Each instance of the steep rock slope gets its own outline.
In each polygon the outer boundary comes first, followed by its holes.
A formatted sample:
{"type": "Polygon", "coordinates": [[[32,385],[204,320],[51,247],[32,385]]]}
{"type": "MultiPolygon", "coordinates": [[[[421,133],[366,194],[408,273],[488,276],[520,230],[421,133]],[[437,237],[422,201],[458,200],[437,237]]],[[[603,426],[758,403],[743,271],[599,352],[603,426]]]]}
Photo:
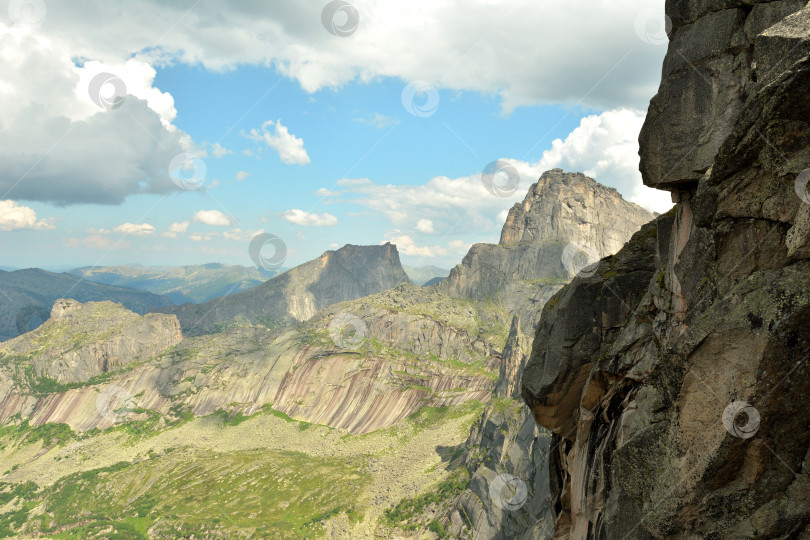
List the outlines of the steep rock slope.
{"type": "Polygon", "coordinates": [[[243,291],[254,287],[275,276],[279,271],[215,263],[173,267],[165,266],[145,266],[138,264],[102,267],[96,266],[78,268],[68,272],[94,282],[142,290],[166,296],[175,304],[181,304],[189,302],[200,303],[225,295],[243,291]]]}
{"type": "Polygon", "coordinates": [[[450,277],[436,286],[452,296],[482,300],[492,299],[520,316],[525,326],[531,330],[537,322],[536,316],[541,306],[582,267],[618,250],[634,230],[654,218],[653,214],[634,204],[624,200],[616,190],[602,185],[580,173],[567,173],[558,168],[546,172],[532,185],[522,203],[515,204],[509,212],[498,244],[474,244],[461,263],[451,270],[450,277]]]}
{"type": "Polygon", "coordinates": [[[531,340],[521,332],[519,319],[514,316],[500,365],[499,376],[490,404],[473,426],[465,445],[464,465],[471,475],[471,481],[456,503],[449,516],[448,529],[455,537],[477,539],[526,539],[547,536],[553,531],[554,514],[550,505],[548,469],[547,465],[551,433],[544,429],[539,430],[529,410],[518,400],[519,380],[528,355],[531,340]]]}
{"type": "Polygon", "coordinates": [[[810,199],[807,194],[810,160],[810,8],[794,1],[710,3],[691,0],[666,3],[673,26],[659,94],[653,99],[640,139],[644,183],[672,191],[677,208],[641,229],[616,256],[601,262],[595,272],[579,276],[547,303],[522,380],[522,394],[538,423],[555,432],[551,448],[551,484],[558,538],[793,538],[810,536],[810,433],[807,429],[810,345],[810,199]]]}
{"type": "Polygon", "coordinates": [[[151,293],[114,286],[94,283],[69,274],[48,272],[40,269],[27,269],[8,272],[0,271],[0,341],[10,339],[35,328],[48,318],[54,301],[61,298],[68,297],[83,302],[108,300],[121,303],[129,310],[142,314],[152,309],[170,306],[171,302],[168,298],[151,293]]]}
{"type": "Polygon", "coordinates": [[[410,281],[401,266],[396,246],[388,243],[380,246],[361,246],[347,245],[335,251],[327,251],[320,257],[289,270],[252,289],[212,300],[202,304],[186,304],[159,311],[176,314],[186,335],[200,335],[216,331],[238,319],[252,323],[261,322],[271,326],[279,326],[309,319],[320,309],[328,305],[376,293],[410,281]]]}

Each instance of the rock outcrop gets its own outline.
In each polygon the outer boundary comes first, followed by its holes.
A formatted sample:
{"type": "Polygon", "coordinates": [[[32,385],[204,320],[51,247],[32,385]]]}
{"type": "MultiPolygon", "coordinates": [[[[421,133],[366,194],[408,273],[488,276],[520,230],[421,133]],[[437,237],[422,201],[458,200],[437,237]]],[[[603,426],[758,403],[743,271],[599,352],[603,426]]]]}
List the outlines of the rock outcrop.
{"type": "Polygon", "coordinates": [[[409,281],[400,263],[398,252],[395,245],[388,243],[380,246],[361,246],[347,245],[335,251],[327,251],[320,257],[291,269],[249,290],[215,299],[202,304],[184,304],[159,311],[176,314],[186,335],[200,335],[214,332],[237,322],[261,323],[273,326],[279,326],[309,319],[321,308],[339,302],[350,300],[377,293],[409,281]]]}
{"type": "Polygon", "coordinates": [[[640,140],[641,170],[646,184],[672,191],[677,207],[640,230],[623,249],[558,292],[544,309],[522,382],[522,395],[538,423],[554,432],[550,453],[551,489],[558,538],[794,538],[810,536],[810,436],[806,395],[810,392],[810,273],[807,181],[810,164],[810,10],[803,2],[701,1],[666,2],[673,29],[659,93],[652,101],[640,140]]]}
{"type": "Polygon", "coordinates": [[[530,187],[524,200],[510,209],[498,244],[474,244],[461,263],[452,269],[449,277],[436,286],[451,296],[494,301],[520,317],[529,332],[535,327],[541,306],[581,268],[617,251],[637,228],[654,218],[653,214],[634,204],[624,200],[616,190],[602,185],[580,173],[567,173],[558,168],[546,172],[530,187]]]}
{"type": "MultiPolygon", "coordinates": [[[[176,317],[162,314],[148,314],[142,317],[111,302],[103,302],[82,304],[72,299],[60,299],[54,303],[49,320],[36,330],[0,344],[0,357],[16,358],[15,362],[28,368],[33,378],[45,377],[60,383],[72,383],[87,380],[106,373],[123,369],[133,364],[147,360],[181,341],[182,334],[176,317]]],[[[16,373],[22,377],[26,373],[16,373]]]]}
{"type": "Polygon", "coordinates": [[[545,430],[539,431],[529,411],[519,400],[508,398],[494,398],[490,405],[472,428],[467,443],[468,452],[464,455],[464,466],[472,472],[469,485],[461,495],[449,517],[449,529],[453,537],[477,540],[530,540],[534,538],[548,538],[554,532],[554,515],[550,504],[547,459],[552,435],[545,430]]]}
{"type": "Polygon", "coordinates": [[[530,338],[522,332],[519,318],[516,314],[512,320],[509,334],[503,351],[499,369],[499,375],[494,391],[495,396],[505,398],[514,398],[519,397],[519,383],[527,360],[531,342],[530,338]]]}

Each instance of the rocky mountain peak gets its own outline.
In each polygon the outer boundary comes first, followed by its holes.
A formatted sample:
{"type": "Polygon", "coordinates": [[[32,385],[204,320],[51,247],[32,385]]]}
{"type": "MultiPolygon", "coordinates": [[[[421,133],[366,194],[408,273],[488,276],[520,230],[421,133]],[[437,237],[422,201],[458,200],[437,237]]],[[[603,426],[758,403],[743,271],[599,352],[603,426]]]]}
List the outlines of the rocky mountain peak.
{"type": "Polygon", "coordinates": [[[317,258],[304,263],[272,278],[252,289],[218,298],[202,304],[185,304],[160,311],[177,314],[186,335],[199,335],[214,332],[237,321],[260,322],[276,326],[309,319],[320,309],[335,303],[351,300],[390,289],[404,282],[410,282],[401,264],[396,246],[390,243],[363,246],[347,244],[339,249],[327,251],[317,258]]]}
{"type": "Polygon", "coordinates": [[[641,225],[653,219],[655,214],[623,199],[615,189],[604,186],[581,173],[568,173],[558,168],[545,172],[535,184],[530,187],[522,203],[515,204],[509,212],[498,244],[474,244],[460,264],[453,268],[449,277],[437,286],[452,296],[482,300],[493,299],[520,317],[524,332],[531,334],[539,316],[539,309],[545,301],[584,266],[617,251],[641,225]]]}
{"type": "Polygon", "coordinates": [[[564,171],[558,168],[543,173],[536,183],[530,187],[522,203],[515,204],[509,212],[500,237],[500,245],[543,242],[573,243],[593,249],[600,257],[616,252],[640,225],[653,219],[654,215],[641,207],[622,198],[617,190],[603,185],[581,173],[564,171]]]}

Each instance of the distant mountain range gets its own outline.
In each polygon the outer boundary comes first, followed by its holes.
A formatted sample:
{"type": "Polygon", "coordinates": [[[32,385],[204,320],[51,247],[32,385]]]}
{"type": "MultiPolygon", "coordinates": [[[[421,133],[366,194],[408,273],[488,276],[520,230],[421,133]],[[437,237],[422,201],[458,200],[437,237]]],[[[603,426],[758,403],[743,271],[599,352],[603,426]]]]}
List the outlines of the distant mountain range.
{"type": "Polygon", "coordinates": [[[82,302],[108,300],[119,303],[135,313],[143,314],[152,309],[167,307],[172,305],[168,298],[147,292],[91,282],[69,274],[58,274],[39,269],[27,269],[8,272],[0,270],[0,342],[32,330],[48,319],[54,300],[67,297],[82,302]]]}
{"type": "Polygon", "coordinates": [[[136,289],[166,296],[173,304],[200,303],[222,296],[243,291],[257,286],[284,270],[271,271],[238,265],[228,265],[217,263],[182,266],[146,266],[135,264],[105,267],[92,266],[73,269],[69,273],[94,282],[136,289]]]}
{"type": "Polygon", "coordinates": [[[426,286],[432,285],[440,281],[445,278],[450,274],[450,270],[431,265],[415,267],[404,265],[402,266],[405,272],[414,284],[426,286]]]}

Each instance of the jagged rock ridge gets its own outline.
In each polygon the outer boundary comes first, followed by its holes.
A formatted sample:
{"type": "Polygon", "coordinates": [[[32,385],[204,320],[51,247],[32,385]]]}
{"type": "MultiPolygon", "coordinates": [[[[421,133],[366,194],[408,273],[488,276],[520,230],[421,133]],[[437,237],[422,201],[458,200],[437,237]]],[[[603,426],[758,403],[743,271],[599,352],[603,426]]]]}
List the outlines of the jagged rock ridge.
{"type": "Polygon", "coordinates": [[[505,315],[494,315],[483,305],[478,307],[411,284],[404,284],[398,288],[351,302],[335,304],[303,324],[277,329],[247,325],[214,334],[182,339],[176,316],[152,313],[141,317],[111,302],[81,304],[68,300],[56,302],[53,317],[37,329],[0,346],[0,423],[19,416],[34,425],[63,422],[78,430],[103,429],[127,419],[139,419],[138,415],[99,414],[99,395],[106,393],[131,398],[135,407],[171,418],[179,408],[203,417],[220,410],[249,415],[268,405],[299,420],[341,428],[360,434],[390,426],[423,407],[456,405],[471,400],[488,401],[492,390],[500,354],[494,343],[506,335],[505,315]],[[340,326],[347,326],[345,316],[359,328],[357,334],[342,337],[340,326]]]}
{"type": "Polygon", "coordinates": [[[659,94],[653,99],[640,138],[641,171],[646,184],[672,191],[678,207],[645,227],[614,257],[603,261],[593,273],[577,278],[547,303],[523,377],[522,394],[538,423],[554,431],[550,462],[557,538],[803,538],[810,535],[810,433],[807,429],[810,345],[810,200],[803,171],[810,166],[810,9],[801,2],[704,1],[666,2],[673,25],[659,94]]]}

